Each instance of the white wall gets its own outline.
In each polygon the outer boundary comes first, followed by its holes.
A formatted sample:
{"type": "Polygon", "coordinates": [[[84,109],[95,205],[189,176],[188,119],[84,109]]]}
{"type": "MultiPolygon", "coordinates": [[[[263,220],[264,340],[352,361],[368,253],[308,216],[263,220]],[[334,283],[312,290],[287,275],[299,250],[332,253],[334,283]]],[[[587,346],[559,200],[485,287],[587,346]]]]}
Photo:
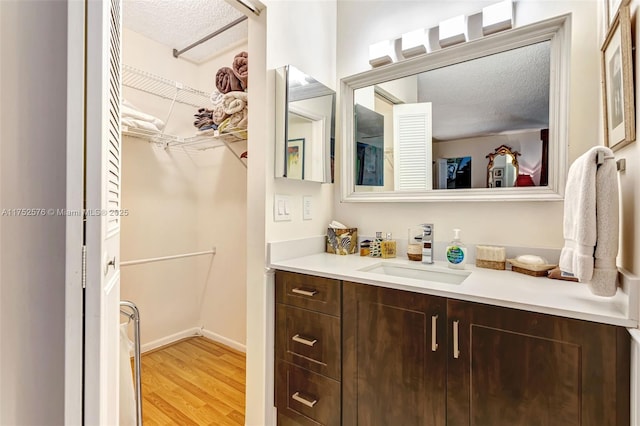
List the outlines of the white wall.
{"type": "Polygon", "coordinates": [[[247,266],[247,368],[246,425],[261,426],[272,422],[273,398],[273,276],[265,270],[267,241],[306,237],[324,234],[332,215],[333,185],[297,181],[275,180],[275,127],[274,123],[275,81],[275,69],[290,63],[334,90],[336,86],[335,67],[336,1],[318,1],[264,1],[267,7],[259,16],[249,15],[249,55],[250,59],[249,88],[252,106],[249,110],[249,132],[251,136],[249,141],[250,163],[248,173],[247,266]],[[292,198],[292,222],[273,222],[273,195],[277,194],[289,194],[292,198]],[[313,195],[314,219],[302,222],[302,195],[313,195]]]}
{"type": "MultiPolygon", "coordinates": [[[[404,236],[407,227],[427,221],[435,223],[436,241],[448,241],[452,236],[451,228],[461,228],[463,241],[471,243],[501,244],[558,248],[562,246],[562,202],[440,203],[409,203],[377,204],[374,209],[369,203],[335,203],[335,218],[358,227],[360,235],[370,235],[379,230],[404,236]],[[512,232],[494,232],[507,226],[512,232]]],[[[566,13],[572,13],[572,41],[570,86],[569,161],[573,160],[591,146],[598,144],[599,102],[599,39],[597,33],[597,2],[522,0],[515,3],[515,18],[517,27],[523,25],[566,13]]],[[[439,21],[461,14],[471,14],[494,2],[474,1],[390,1],[370,2],[340,1],[338,8],[337,79],[369,69],[368,60],[368,45],[386,39],[394,39],[411,30],[438,25],[439,21]]]]}
{"type": "MultiPolygon", "coordinates": [[[[245,343],[246,320],[245,311],[245,273],[246,259],[244,244],[246,233],[246,170],[227,148],[187,153],[177,150],[166,150],[141,139],[125,137],[123,143],[123,206],[130,214],[122,219],[122,260],[131,260],[208,250],[215,245],[218,254],[122,267],[121,297],[137,304],[141,312],[142,345],[165,343],[167,337],[199,327],[215,333],[218,337],[241,346],[245,343]]],[[[172,56],[171,49],[125,28],[123,35],[123,62],[144,71],[180,82],[208,93],[215,89],[215,73],[219,67],[230,66],[235,51],[226,52],[199,66],[172,56]]],[[[176,103],[166,127],[167,134],[188,137],[197,134],[197,129],[193,126],[195,107],[176,103]]],[[[171,102],[124,86],[124,97],[142,110],[164,120],[168,115],[171,102]]],[[[239,45],[238,51],[247,46],[239,45]]]]}
{"type": "MultiPolygon", "coordinates": [[[[267,69],[272,70],[290,64],[316,79],[328,87],[335,90],[337,81],[335,76],[336,10],[335,1],[321,1],[271,1],[265,2],[268,8],[267,41],[267,69]]],[[[267,240],[280,240],[325,234],[328,223],[332,220],[333,194],[333,185],[282,179],[274,180],[274,148],[267,151],[267,198],[266,200],[267,240]],[[291,195],[292,205],[292,222],[273,222],[273,194],[291,195]],[[305,194],[313,197],[313,220],[302,221],[302,198],[305,194]]],[[[267,78],[273,89],[275,76],[272,72],[267,78]]],[[[268,102],[275,101],[273,97],[268,102]]]]}
{"type": "MultiPolygon", "coordinates": [[[[63,1],[1,1],[0,6],[0,91],[3,100],[0,104],[0,209],[25,208],[64,208],[66,195],[66,143],[67,3],[63,1]]],[[[2,215],[0,226],[0,386],[0,425],[64,424],[65,248],[65,218],[61,216],[15,217],[2,215]]]]}
{"type": "MultiPolygon", "coordinates": [[[[637,141],[615,152],[617,159],[626,159],[626,171],[618,174],[621,190],[622,207],[621,212],[621,250],[619,254],[619,264],[636,275],[640,274],[640,209],[636,200],[640,200],[640,146],[637,141]]],[[[640,80],[636,70],[635,79],[636,119],[636,129],[640,120],[640,109],[637,105],[640,98],[640,80]]],[[[640,0],[633,0],[631,4],[632,22],[637,22],[637,18],[640,11],[640,0]]],[[[640,32],[635,26],[634,45],[638,45],[640,41],[640,32]]],[[[640,69],[640,58],[634,53],[634,70],[640,69]]],[[[640,138],[637,130],[637,138],[640,138]]]]}

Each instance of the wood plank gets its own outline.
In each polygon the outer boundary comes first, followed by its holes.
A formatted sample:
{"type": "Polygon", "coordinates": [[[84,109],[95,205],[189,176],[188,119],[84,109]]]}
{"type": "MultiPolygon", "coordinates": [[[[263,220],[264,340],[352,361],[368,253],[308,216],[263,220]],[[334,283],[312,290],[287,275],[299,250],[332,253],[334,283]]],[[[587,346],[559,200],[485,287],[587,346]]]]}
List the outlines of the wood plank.
{"type": "Polygon", "coordinates": [[[144,354],[142,360],[143,422],[147,425],[206,425],[235,426],[244,424],[245,400],[245,355],[241,352],[201,337],[192,337],[144,354]]]}

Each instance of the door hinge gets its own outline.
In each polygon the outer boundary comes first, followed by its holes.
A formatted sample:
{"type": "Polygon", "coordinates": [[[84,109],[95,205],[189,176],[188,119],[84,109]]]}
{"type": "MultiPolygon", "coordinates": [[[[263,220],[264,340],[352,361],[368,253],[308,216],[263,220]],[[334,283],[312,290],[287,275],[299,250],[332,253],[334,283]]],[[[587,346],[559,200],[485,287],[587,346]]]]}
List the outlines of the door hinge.
{"type": "Polygon", "coordinates": [[[82,249],[82,288],[84,289],[86,288],[87,270],[87,246],[83,244],[82,249]]]}

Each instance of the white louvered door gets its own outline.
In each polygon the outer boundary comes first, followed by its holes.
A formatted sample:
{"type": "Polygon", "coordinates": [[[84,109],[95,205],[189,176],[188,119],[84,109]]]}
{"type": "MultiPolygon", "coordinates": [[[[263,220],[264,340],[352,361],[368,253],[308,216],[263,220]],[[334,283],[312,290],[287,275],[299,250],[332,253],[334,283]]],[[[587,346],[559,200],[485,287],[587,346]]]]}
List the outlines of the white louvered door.
{"type": "Polygon", "coordinates": [[[121,87],[121,0],[92,1],[86,1],[87,12],[86,41],[86,132],[85,195],[86,220],[85,231],[86,265],[85,314],[84,329],[85,337],[84,382],[84,425],[117,425],[119,420],[119,319],[120,283],[119,261],[121,192],[121,140],[119,110],[121,87]]]}
{"type": "Polygon", "coordinates": [[[394,189],[402,191],[422,191],[432,189],[432,128],[431,103],[414,103],[393,105],[394,133],[394,189]]]}

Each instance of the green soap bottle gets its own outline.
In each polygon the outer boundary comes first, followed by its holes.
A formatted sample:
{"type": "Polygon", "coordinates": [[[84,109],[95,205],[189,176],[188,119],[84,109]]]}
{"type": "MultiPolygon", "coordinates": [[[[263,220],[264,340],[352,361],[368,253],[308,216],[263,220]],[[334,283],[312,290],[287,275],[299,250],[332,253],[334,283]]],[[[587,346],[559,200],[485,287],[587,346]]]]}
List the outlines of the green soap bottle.
{"type": "Polygon", "coordinates": [[[446,258],[449,268],[456,269],[465,269],[465,265],[467,260],[467,249],[465,245],[460,241],[460,229],[454,229],[454,238],[452,242],[447,246],[446,251],[446,258]]]}

